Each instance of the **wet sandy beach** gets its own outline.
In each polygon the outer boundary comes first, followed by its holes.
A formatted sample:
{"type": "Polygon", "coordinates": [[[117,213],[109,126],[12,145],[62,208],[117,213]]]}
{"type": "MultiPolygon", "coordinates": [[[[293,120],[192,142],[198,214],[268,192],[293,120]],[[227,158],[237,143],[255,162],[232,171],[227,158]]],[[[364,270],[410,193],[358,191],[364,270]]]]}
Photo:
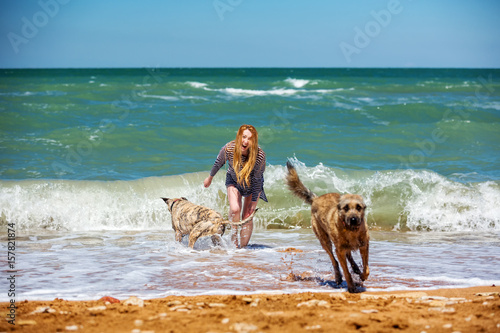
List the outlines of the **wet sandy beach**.
{"type": "MultiPolygon", "coordinates": [[[[142,332],[351,332],[500,332],[500,286],[418,291],[367,292],[358,294],[340,293],[313,293],[234,295],[176,296],[154,299],[142,299],[135,297],[119,300],[110,296],[98,300],[78,301],[68,301],[61,299],[46,301],[21,301],[16,303],[15,326],[4,320],[0,323],[0,331],[7,332],[142,332]]],[[[8,302],[1,304],[3,318],[9,319],[8,302]]]]}

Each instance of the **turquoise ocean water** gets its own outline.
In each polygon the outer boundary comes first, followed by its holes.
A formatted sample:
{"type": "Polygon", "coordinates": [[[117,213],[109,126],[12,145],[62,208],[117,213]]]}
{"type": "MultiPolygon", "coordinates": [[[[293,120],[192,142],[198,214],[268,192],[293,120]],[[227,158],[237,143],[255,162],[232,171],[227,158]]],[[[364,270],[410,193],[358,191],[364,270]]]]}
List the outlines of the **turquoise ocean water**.
{"type": "MultiPolygon", "coordinates": [[[[319,195],[331,191],[360,193],[368,204],[367,218],[372,232],[371,278],[364,283],[367,289],[481,285],[500,282],[500,70],[443,69],[106,69],[0,70],[0,226],[6,230],[9,223],[15,223],[16,229],[20,291],[27,298],[92,298],[106,293],[155,297],[173,293],[182,294],[331,289],[331,267],[310,229],[308,207],[290,195],[283,182],[287,158],[293,160],[304,183],[319,195]],[[160,197],[184,197],[227,214],[228,208],[222,169],[209,189],[202,186],[220,148],[234,138],[240,124],[253,124],[259,132],[259,143],[267,155],[265,189],[270,203],[260,202],[250,249],[235,250],[227,240],[226,248],[215,250],[203,241],[196,252],[174,242],[169,213],[160,197]],[[296,262],[297,271],[309,272],[325,283],[282,281],[282,251],[285,247],[296,247],[306,251],[296,262]],[[174,282],[167,277],[180,272],[187,278],[174,282]],[[86,275],[97,273],[94,281],[86,281],[86,275]],[[400,266],[410,266],[407,272],[398,271],[400,266]],[[264,263],[267,269],[251,269],[264,263]]],[[[7,237],[3,237],[2,248],[7,246],[7,237]]]]}

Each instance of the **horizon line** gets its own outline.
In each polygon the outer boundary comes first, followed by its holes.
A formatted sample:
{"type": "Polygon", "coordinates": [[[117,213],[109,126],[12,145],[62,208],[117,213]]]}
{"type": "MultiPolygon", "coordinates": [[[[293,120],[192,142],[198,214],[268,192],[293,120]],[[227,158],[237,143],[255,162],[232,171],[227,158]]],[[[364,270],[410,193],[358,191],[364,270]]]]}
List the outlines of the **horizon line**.
{"type": "Polygon", "coordinates": [[[180,66],[167,67],[159,66],[142,66],[120,67],[96,67],[91,66],[87,67],[0,67],[0,70],[66,70],[89,69],[146,69],[144,68],[153,69],[229,69],[350,69],[348,70],[357,69],[440,69],[445,70],[443,69],[489,70],[499,70],[500,67],[429,67],[425,66],[419,67],[388,67],[384,66],[366,67],[326,67],[320,66],[292,67],[256,66],[245,67],[229,66],[227,67],[211,66],[204,67],[200,66],[190,66],[192,67],[180,66]]]}

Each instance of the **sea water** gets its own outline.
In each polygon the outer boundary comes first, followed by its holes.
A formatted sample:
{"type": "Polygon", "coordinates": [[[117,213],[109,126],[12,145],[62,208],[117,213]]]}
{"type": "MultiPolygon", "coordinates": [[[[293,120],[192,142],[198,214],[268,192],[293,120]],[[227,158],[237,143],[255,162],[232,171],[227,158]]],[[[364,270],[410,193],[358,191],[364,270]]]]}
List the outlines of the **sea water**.
{"type": "MultiPolygon", "coordinates": [[[[500,284],[500,70],[430,69],[99,69],[1,70],[0,83],[0,217],[2,252],[7,253],[9,226],[15,226],[16,298],[21,299],[92,299],[107,295],[122,298],[132,295],[147,298],[177,295],[235,293],[319,291],[344,291],[347,285],[336,286],[329,260],[310,228],[310,207],[291,195],[284,183],[286,160],[292,160],[303,182],[317,194],[332,192],[362,194],[368,206],[366,215],[370,230],[370,276],[360,290],[425,289],[500,284]],[[224,184],[225,170],[221,169],[208,189],[202,186],[220,148],[234,138],[240,124],[253,124],[259,132],[259,143],[266,153],[265,189],[269,202],[260,201],[249,248],[235,249],[230,240],[230,230],[223,236],[223,245],[214,247],[209,239],[201,239],[192,251],[186,241],[175,243],[168,210],[161,197],[186,197],[193,202],[212,208],[227,216],[229,208],[224,184]]],[[[5,276],[10,270],[5,260],[1,270],[5,276]]],[[[8,300],[6,291],[0,300],[8,300]]]]}

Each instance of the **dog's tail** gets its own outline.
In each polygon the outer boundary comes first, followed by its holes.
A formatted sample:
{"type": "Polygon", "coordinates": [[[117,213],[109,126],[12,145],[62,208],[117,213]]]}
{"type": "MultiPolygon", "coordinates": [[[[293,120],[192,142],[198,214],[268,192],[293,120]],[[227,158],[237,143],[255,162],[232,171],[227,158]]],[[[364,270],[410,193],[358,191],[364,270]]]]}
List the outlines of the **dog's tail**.
{"type": "Polygon", "coordinates": [[[292,193],[303,200],[307,203],[311,205],[313,200],[317,196],[301,182],[299,178],[296,170],[290,161],[287,161],[287,165],[288,173],[286,176],[286,180],[288,187],[292,193]]]}
{"type": "Polygon", "coordinates": [[[256,208],[252,214],[245,219],[241,221],[237,222],[233,222],[228,220],[224,221],[223,220],[223,224],[229,224],[237,226],[240,226],[247,223],[252,220],[255,214],[259,208],[256,208]]]}

